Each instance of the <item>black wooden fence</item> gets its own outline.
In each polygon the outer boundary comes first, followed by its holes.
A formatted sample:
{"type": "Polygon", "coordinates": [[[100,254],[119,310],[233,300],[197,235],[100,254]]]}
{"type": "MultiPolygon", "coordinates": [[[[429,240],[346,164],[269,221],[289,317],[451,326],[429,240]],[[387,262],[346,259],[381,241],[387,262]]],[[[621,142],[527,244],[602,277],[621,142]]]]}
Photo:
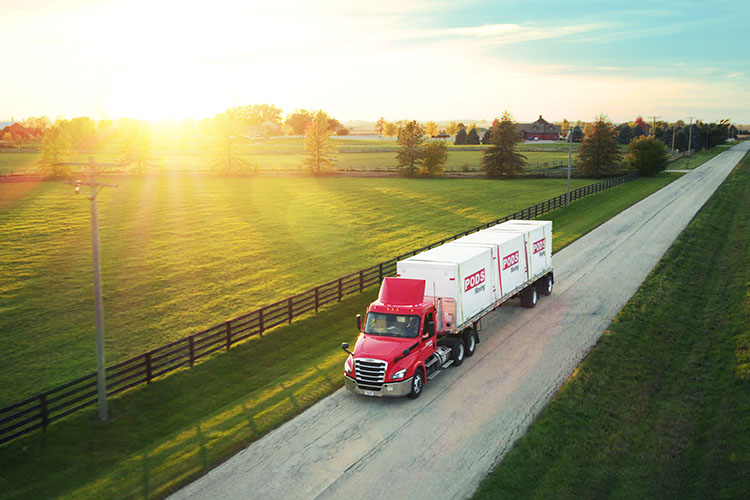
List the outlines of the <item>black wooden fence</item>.
{"type": "MultiPolygon", "coordinates": [[[[350,274],[175,341],[106,368],[107,395],[111,396],[141,384],[147,384],[156,378],[182,367],[192,367],[196,361],[220,350],[228,350],[234,345],[252,336],[262,336],[267,330],[285,323],[291,323],[294,318],[309,312],[316,312],[324,305],[342,300],[345,296],[361,292],[365,289],[381,282],[383,278],[395,273],[397,261],[499,223],[513,219],[532,219],[552,210],[565,206],[565,193],[545,201],[471,229],[350,274]]],[[[92,373],[0,409],[0,445],[39,428],[45,428],[48,424],[97,402],[96,373],[92,373]]],[[[630,181],[636,175],[627,175],[582,187],[569,193],[572,201],[630,181]]]]}

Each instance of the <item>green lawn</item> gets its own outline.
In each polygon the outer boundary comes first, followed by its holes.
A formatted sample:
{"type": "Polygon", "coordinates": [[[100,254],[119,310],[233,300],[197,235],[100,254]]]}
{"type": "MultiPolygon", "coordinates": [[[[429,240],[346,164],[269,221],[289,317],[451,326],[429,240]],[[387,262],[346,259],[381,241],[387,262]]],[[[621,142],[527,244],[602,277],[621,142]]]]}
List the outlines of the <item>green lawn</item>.
{"type": "Polygon", "coordinates": [[[750,490],[750,314],[750,157],[746,157],[688,226],[565,385],[504,460],[486,479],[475,498],[527,499],[532,498],[581,499],[625,498],[746,499],[750,490]]]}
{"type": "MultiPolygon", "coordinates": [[[[34,433],[0,447],[0,498],[136,498],[161,497],[205,472],[265,433],[292,417],[342,385],[342,366],[345,356],[338,346],[343,341],[352,342],[356,337],[353,317],[375,298],[377,290],[373,287],[361,295],[352,296],[316,315],[276,329],[262,339],[255,339],[209,359],[194,368],[156,381],[110,400],[111,423],[101,424],[96,419],[96,409],[90,408],[52,425],[43,433],[34,433]]],[[[676,178],[676,173],[656,178],[641,179],[575,202],[567,213],[561,209],[552,214],[556,241],[568,241],[602,223],[621,209],[676,178]]],[[[388,205],[408,204],[399,210],[409,214],[410,233],[434,237],[454,230],[439,230],[451,217],[441,218],[441,223],[420,223],[420,213],[408,200],[392,198],[388,205]]],[[[385,234],[382,224],[376,224],[379,233],[363,240],[369,244],[385,234]]],[[[512,183],[505,193],[510,196],[526,181],[512,183]]],[[[478,214],[476,220],[461,220],[462,227],[471,226],[486,214],[478,214]]],[[[465,219],[469,215],[453,207],[451,216],[465,219]]],[[[455,191],[462,181],[446,181],[446,185],[455,191]]],[[[478,211],[477,204],[466,211],[478,211]]],[[[386,218],[386,225],[395,221],[386,218]]]]}
{"type": "MultiPolygon", "coordinates": [[[[379,178],[258,178],[226,179],[197,175],[167,175],[142,178],[117,178],[118,188],[106,188],[99,196],[107,362],[114,363],[302,291],[565,192],[565,180],[521,180],[509,181],[379,178]]],[[[0,377],[0,407],[93,370],[95,357],[92,346],[93,320],[89,205],[85,196],[77,195],[63,182],[23,183],[0,183],[0,308],[0,337],[4,346],[0,377]]],[[[573,189],[593,181],[573,180],[573,189]]]]}
{"type": "Polygon", "coordinates": [[[710,149],[703,149],[691,156],[681,158],[671,163],[668,167],[670,169],[694,169],[721,153],[728,149],[726,147],[718,146],[710,149]]]}

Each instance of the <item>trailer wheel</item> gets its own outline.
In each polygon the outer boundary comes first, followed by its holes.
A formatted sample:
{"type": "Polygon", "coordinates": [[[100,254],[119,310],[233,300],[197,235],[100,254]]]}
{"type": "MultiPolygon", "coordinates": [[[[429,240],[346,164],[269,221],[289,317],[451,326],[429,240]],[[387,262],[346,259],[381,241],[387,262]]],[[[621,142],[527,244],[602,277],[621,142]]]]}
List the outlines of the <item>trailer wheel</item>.
{"type": "Polygon", "coordinates": [[[526,288],[522,293],[521,298],[522,306],[529,308],[533,308],[537,303],[538,299],[538,295],[537,288],[533,285],[526,288]]]}
{"type": "Polygon", "coordinates": [[[477,343],[477,336],[476,332],[472,329],[468,329],[465,334],[465,357],[472,357],[476,349],[477,343]]]}
{"type": "Polygon", "coordinates": [[[540,289],[540,294],[546,296],[550,295],[552,293],[553,285],[553,277],[549,274],[542,279],[540,289]]]}
{"type": "Polygon", "coordinates": [[[463,338],[459,338],[455,339],[452,349],[451,357],[453,360],[453,366],[459,366],[463,363],[466,351],[464,342],[463,338]]]}
{"type": "Polygon", "coordinates": [[[412,380],[411,391],[407,396],[412,399],[416,399],[420,396],[424,386],[424,370],[420,367],[416,369],[415,374],[412,380]]]}

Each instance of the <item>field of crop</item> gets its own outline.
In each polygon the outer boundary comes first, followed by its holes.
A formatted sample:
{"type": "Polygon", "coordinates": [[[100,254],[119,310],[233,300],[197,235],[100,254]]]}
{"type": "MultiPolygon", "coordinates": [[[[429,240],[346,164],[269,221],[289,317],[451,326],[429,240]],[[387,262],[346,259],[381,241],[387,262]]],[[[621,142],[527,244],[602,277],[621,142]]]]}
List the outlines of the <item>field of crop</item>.
{"type": "MultiPolygon", "coordinates": [[[[318,314],[279,328],[262,339],[255,339],[209,359],[190,370],[161,379],[111,399],[109,403],[111,421],[103,424],[96,420],[96,408],[90,408],[53,424],[43,433],[34,433],[4,445],[0,450],[0,498],[159,498],[201,474],[342,385],[341,368],[345,355],[337,346],[343,341],[353,341],[356,337],[353,315],[363,310],[378,292],[374,286],[361,295],[353,295],[318,314]]],[[[664,174],[653,178],[643,178],[574,202],[569,209],[560,209],[543,216],[553,221],[555,235],[555,250],[597,226],[623,209],[674,180],[680,174],[664,174]]],[[[420,224],[416,213],[413,234],[437,231],[438,224],[420,224]]],[[[466,181],[451,181],[452,190],[466,181]]],[[[94,351],[90,332],[87,350],[94,351]]]]}
{"type": "Polygon", "coordinates": [[[564,386],[498,468],[489,475],[474,498],[528,499],[533,498],[582,499],[615,498],[746,499],[750,488],[750,325],[750,157],[746,157],[695,217],[564,386]]]}
{"type": "MultiPolygon", "coordinates": [[[[264,178],[224,179],[195,175],[166,175],[141,178],[116,178],[119,188],[106,188],[99,196],[107,361],[113,363],[288,296],[564,192],[565,180],[525,180],[507,181],[379,178],[264,178]]],[[[0,305],[0,338],[4,346],[0,377],[0,406],[94,369],[89,203],[84,196],[74,194],[71,187],[61,182],[23,183],[0,183],[0,305]]],[[[573,180],[573,188],[588,184],[590,180],[573,180]]]]}

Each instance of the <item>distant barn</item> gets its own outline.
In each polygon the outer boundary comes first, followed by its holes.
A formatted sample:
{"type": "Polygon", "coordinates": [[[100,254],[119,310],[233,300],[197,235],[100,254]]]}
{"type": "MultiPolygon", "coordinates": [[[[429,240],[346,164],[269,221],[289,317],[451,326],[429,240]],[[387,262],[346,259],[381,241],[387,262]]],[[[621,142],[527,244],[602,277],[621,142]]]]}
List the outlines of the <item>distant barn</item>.
{"type": "Polygon", "coordinates": [[[550,123],[543,119],[542,115],[540,115],[538,120],[532,123],[520,123],[517,125],[517,129],[521,134],[524,140],[558,140],[561,135],[561,127],[550,123]]]}

